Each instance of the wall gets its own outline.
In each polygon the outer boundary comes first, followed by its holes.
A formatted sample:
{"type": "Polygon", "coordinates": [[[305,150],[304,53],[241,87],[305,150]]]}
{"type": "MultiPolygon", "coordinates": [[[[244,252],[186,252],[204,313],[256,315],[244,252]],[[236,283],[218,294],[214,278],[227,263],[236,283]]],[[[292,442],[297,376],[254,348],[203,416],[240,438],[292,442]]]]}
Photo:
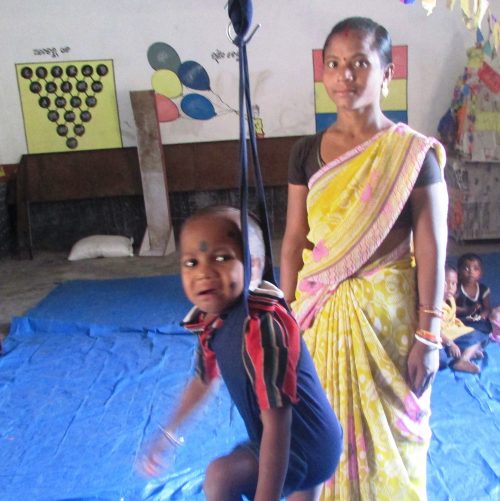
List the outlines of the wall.
{"type": "MultiPolygon", "coordinates": [[[[0,164],[16,163],[27,150],[15,67],[16,63],[113,59],[120,124],[124,147],[135,145],[135,130],[129,95],[130,90],[149,89],[154,71],[147,60],[147,49],[156,42],[164,42],[175,48],[182,61],[195,60],[204,67],[210,78],[210,90],[205,94],[216,106],[217,116],[210,120],[195,120],[184,117],[161,125],[163,143],[174,143],[235,139],[238,133],[236,113],[229,111],[238,107],[238,65],[232,53],[235,49],[225,34],[229,20],[225,8],[226,0],[88,0],[77,2],[18,0],[2,0],[0,27],[0,107],[3,119],[0,123],[0,164]],[[44,48],[57,48],[57,59],[43,53],[44,48]]],[[[425,133],[435,134],[438,121],[449,105],[453,86],[465,63],[465,49],[474,43],[474,34],[465,29],[458,6],[450,12],[441,1],[429,17],[418,1],[409,7],[396,0],[254,0],[254,22],[262,25],[248,46],[253,102],[259,106],[266,136],[274,137],[314,133],[314,101],[311,50],[322,46],[328,31],[338,20],[351,15],[367,15],[386,26],[392,35],[394,45],[409,45],[409,124],[425,133]]]]}

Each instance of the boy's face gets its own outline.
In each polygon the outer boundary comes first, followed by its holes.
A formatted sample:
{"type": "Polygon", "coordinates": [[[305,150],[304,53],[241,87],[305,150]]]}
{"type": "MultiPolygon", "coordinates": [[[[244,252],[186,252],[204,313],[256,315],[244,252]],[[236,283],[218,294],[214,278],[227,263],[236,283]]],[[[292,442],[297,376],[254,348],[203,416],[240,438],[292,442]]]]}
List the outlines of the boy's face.
{"type": "Polygon", "coordinates": [[[476,260],[465,260],[462,266],[459,270],[460,277],[460,281],[465,284],[477,282],[480,280],[482,273],[482,268],[480,263],[476,260]]]}
{"type": "Polygon", "coordinates": [[[448,270],[445,274],[444,300],[447,300],[455,296],[457,289],[458,281],[458,277],[457,273],[453,270],[448,270]]]}
{"type": "Polygon", "coordinates": [[[212,316],[217,316],[233,304],[243,292],[244,273],[241,238],[237,224],[224,214],[208,214],[187,222],[181,232],[180,242],[181,277],[184,290],[189,300],[201,310],[212,316]]]}

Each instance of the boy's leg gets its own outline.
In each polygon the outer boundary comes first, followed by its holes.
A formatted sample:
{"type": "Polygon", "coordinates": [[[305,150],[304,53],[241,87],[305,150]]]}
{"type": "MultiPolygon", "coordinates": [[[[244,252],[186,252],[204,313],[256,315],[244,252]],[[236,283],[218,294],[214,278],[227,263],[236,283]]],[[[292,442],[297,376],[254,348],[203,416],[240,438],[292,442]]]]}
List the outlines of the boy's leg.
{"type": "Polygon", "coordinates": [[[481,350],[481,345],[479,342],[468,347],[463,350],[460,358],[452,364],[452,369],[456,371],[471,373],[476,374],[480,373],[481,371],[480,367],[471,362],[471,359],[477,358],[477,354],[478,350],[481,350]]]}
{"type": "Polygon", "coordinates": [[[471,360],[479,359],[483,359],[485,355],[483,350],[482,347],[479,347],[471,357],[471,360]]]}
{"type": "Polygon", "coordinates": [[[454,371],[465,372],[475,374],[479,374],[481,371],[479,367],[473,363],[468,360],[460,359],[458,361],[454,363],[452,367],[454,371]]]}
{"type": "Polygon", "coordinates": [[[298,491],[293,493],[286,498],[287,501],[315,501],[319,500],[323,484],[321,484],[313,488],[305,491],[298,491]]]}
{"type": "Polygon", "coordinates": [[[258,475],[258,460],[250,450],[243,447],[239,447],[229,454],[216,459],[209,464],[207,468],[203,489],[207,501],[240,501],[244,495],[251,499],[254,495],[257,483],[258,475]]]}
{"type": "Polygon", "coordinates": [[[469,361],[474,358],[478,350],[481,350],[481,343],[477,343],[463,350],[462,355],[460,358],[464,360],[469,361]]]}

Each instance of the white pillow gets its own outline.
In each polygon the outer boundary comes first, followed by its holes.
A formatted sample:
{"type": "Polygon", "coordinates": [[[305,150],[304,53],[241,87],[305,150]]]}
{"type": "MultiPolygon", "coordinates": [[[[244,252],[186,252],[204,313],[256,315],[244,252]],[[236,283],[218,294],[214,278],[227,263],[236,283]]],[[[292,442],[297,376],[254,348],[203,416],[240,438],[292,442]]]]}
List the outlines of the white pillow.
{"type": "Polygon", "coordinates": [[[83,238],[74,244],[68,257],[69,261],[102,257],[124,257],[133,256],[133,238],[121,236],[105,235],[96,235],[83,238]]]}

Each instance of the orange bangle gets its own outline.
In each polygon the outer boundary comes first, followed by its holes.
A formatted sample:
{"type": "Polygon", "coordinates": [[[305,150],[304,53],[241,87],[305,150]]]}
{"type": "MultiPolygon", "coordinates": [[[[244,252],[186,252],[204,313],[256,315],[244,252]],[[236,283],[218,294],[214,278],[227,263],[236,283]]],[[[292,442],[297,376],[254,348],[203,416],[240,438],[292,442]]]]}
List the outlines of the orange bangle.
{"type": "Polygon", "coordinates": [[[417,335],[422,338],[426,339],[432,342],[439,343],[441,342],[441,338],[440,335],[437,336],[430,332],[423,329],[417,329],[415,333],[417,335]]]}
{"type": "Polygon", "coordinates": [[[430,332],[423,329],[418,329],[415,333],[415,339],[424,344],[432,348],[437,349],[442,349],[441,338],[436,336],[430,332]]]}
{"type": "Polygon", "coordinates": [[[434,310],[443,311],[441,307],[440,309],[440,306],[436,306],[430,305],[419,304],[419,308],[422,308],[434,310]]]}
{"type": "Polygon", "coordinates": [[[419,307],[418,311],[424,313],[434,316],[438,318],[443,318],[444,314],[443,310],[441,308],[429,307],[423,305],[419,305],[419,307]]]}

